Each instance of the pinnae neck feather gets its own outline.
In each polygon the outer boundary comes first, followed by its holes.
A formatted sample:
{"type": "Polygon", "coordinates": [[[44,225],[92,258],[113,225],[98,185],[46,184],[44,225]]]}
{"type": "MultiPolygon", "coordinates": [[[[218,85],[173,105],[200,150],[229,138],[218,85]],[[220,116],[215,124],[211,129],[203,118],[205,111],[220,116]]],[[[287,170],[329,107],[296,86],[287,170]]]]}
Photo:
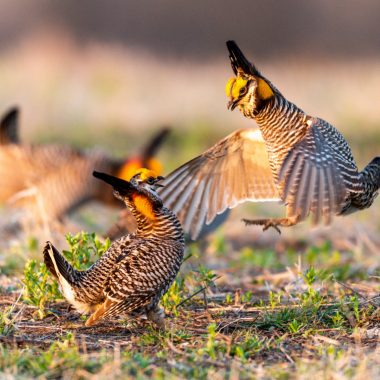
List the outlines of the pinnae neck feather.
{"type": "Polygon", "coordinates": [[[133,202],[137,212],[138,212],[146,218],[151,221],[155,221],[156,217],[153,207],[152,203],[146,196],[142,195],[134,195],[133,198],[133,202]]]}

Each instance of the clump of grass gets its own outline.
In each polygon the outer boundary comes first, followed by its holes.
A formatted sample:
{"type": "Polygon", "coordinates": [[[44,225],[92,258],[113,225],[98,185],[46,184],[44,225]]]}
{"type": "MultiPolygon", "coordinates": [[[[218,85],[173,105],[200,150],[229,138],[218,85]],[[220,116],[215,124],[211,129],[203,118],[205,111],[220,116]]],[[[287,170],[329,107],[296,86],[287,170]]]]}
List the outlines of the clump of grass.
{"type": "Polygon", "coordinates": [[[235,341],[231,348],[230,355],[238,357],[242,362],[245,362],[251,358],[256,354],[270,348],[270,339],[263,337],[261,337],[256,334],[252,334],[249,332],[243,336],[235,341]]]}
{"type": "Polygon", "coordinates": [[[17,317],[18,313],[14,316],[12,316],[14,309],[14,305],[13,305],[0,312],[0,335],[6,336],[10,334],[14,331],[15,327],[15,321],[17,317]]]}
{"type": "Polygon", "coordinates": [[[28,260],[25,266],[23,282],[25,286],[23,297],[25,303],[35,306],[37,309],[35,314],[40,320],[46,316],[46,305],[48,302],[52,302],[60,298],[62,298],[58,288],[58,283],[55,281],[44,263],[37,263],[36,260],[28,260]]]}
{"type": "Polygon", "coordinates": [[[184,278],[177,277],[176,279],[167,292],[162,298],[161,301],[162,306],[167,310],[171,311],[175,316],[178,316],[177,306],[185,299],[184,296],[189,291],[186,287],[184,278]]]}
{"type": "MultiPolygon", "coordinates": [[[[35,315],[42,320],[46,315],[46,304],[62,298],[57,283],[48,270],[44,263],[39,263],[35,260],[30,260],[25,264],[23,282],[25,286],[23,297],[25,302],[34,306],[37,308],[35,315]]],[[[88,233],[82,232],[75,235],[67,234],[66,239],[69,246],[69,250],[63,250],[63,254],[75,269],[82,270],[86,269],[98,259],[110,246],[110,240],[106,239],[103,243],[94,233],[88,233]]]]}
{"type": "Polygon", "coordinates": [[[67,234],[66,236],[66,240],[69,246],[69,250],[63,250],[63,254],[68,261],[72,264],[75,269],[80,270],[85,270],[91,265],[107,251],[110,246],[111,242],[108,238],[103,241],[94,233],[81,232],[75,235],[67,234]]]}
{"type": "Polygon", "coordinates": [[[205,355],[205,354],[211,358],[212,359],[216,359],[219,352],[224,355],[226,351],[226,347],[225,342],[222,341],[217,338],[216,325],[215,323],[211,323],[208,327],[208,333],[206,342],[205,346],[199,349],[198,352],[199,355],[205,355]]]}
{"type": "Polygon", "coordinates": [[[176,278],[176,279],[166,294],[162,297],[161,302],[164,308],[171,311],[175,316],[179,316],[178,308],[194,298],[199,294],[203,293],[203,301],[207,307],[207,303],[206,290],[210,287],[215,286],[215,281],[218,276],[213,271],[200,264],[197,268],[183,275],[176,278]]]}

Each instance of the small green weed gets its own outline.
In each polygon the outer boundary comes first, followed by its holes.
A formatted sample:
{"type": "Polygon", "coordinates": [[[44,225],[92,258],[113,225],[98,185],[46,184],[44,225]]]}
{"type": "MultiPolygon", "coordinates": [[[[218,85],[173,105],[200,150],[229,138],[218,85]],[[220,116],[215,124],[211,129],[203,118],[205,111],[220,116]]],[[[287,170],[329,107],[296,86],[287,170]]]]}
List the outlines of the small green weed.
{"type": "Polygon", "coordinates": [[[255,355],[257,353],[267,348],[269,343],[269,339],[265,338],[261,338],[256,335],[246,334],[242,339],[232,345],[231,352],[230,351],[231,356],[235,356],[244,362],[255,355]]]}
{"type": "Polygon", "coordinates": [[[293,319],[288,325],[288,329],[290,333],[294,334],[299,333],[301,329],[305,326],[305,324],[301,322],[296,319],[293,319]]]}
{"type": "Polygon", "coordinates": [[[9,307],[3,311],[0,312],[0,335],[4,335],[5,336],[11,333],[14,329],[14,320],[11,316],[13,309],[12,307],[9,307]]]}
{"type": "Polygon", "coordinates": [[[216,325],[215,323],[211,323],[208,327],[208,331],[207,340],[205,346],[199,349],[198,351],[198,355],[206,355],[215,360],[217,357],[219,352],[223,353],[223,355],[226,351],[226,343],[221,340],[217,339],[216,325]]]}
{"type": "Polygon", "coordinates": [[[107,251],[111,244],[108,238],[103,242],[97,237],[95,233],[89,233],[81,232],[75,235],[67,234],[66,239],[69,246],[69,250],[63,250],[63,254],[68,261],[72,264],[75,269],[80,270],[85,270],[107,251]]]}
{"type": "Polygon", "coordinates": [[[214,280],[215,281],[216,280],[218,276],[211,270],[202,265],[200,265],[197,270],[194,271],[194,279],[201,285],[205,287],[215,286],[214,280]]]}
{"type": "Polygon", "coordinates": [[[187,291],[185,285],[184,278],[177,277],[174,282],[165,295],[161,298],[161,303],[164,308],[171,311],[176,316],[178,316],[177,306],[184,300],[184,295],[187,291]]]}
{"type": "Polygon", "coordinates": [[[241,299],[242,303],[250,303],[252,300],[253,295],[252,291],[247,291],[242,294],[241,299]]]}
{"type": "Polygon", "coordinates": [[[225,297],[225,302],[228,306],[229,305],[233,303],[233,297],[231,293],[227,293],[225,297]]]}
{"type": "Polygon", "coordinates": [[[37,263],[36,260],[29,260],[25,265],[23,282],[25,286],[23,297],[23,300],[27,303],[37,307],[37,316],[41,319],[45,317],[46,313],[45,307],[47,302],[51,302],[56,300],[62,298],[58,288],[58,283],[55,281],[44,263],[37,263]]]}
{"type": "Polygon", "coordinates": [[[270,291],[269,294],[269,303],[271,308],[273,309],[277,307],[277,306],[281,304],[282,293],[280,292],[274,293],[276,292],[270,291]]]}

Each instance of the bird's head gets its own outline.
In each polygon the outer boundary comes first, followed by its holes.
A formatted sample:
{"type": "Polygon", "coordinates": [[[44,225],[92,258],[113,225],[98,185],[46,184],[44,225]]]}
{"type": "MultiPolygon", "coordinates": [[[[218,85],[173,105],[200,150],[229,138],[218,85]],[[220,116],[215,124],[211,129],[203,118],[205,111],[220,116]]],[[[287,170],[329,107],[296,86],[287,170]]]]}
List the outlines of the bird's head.
{"type": "Polygon", "coordinates": [[[227,105],[228,109],[234,110],[238,106],[245,116],[253,117],[257,111],[268,101],[274,97],[276,91],[272,84],[268,80],[264,78],[254,65],[247,60],[237,45],[234,41],[226,41],[232,68],[236,76],[229,79],[226,85],[226,96],[230,99],[227,105]]]}
{"type": "Polygon", "coordinates": [[[162,202],[155,190],[159,187],[163,187],[158,182],[164,178],[159,176],[152,170],[141,168],[136,171],[136,172],[128,182],[124,180],[107,174],[94,171],[93,175],[97,178],[102,180],[109,184],[113,187],[115,197],[125,202],[129,208],[133,204],[136,209],[139,212],[149,219],[154,220],[155,218],[155,210],[162,207],[162,202]]]}
{"type": "Polygon", "coordinates": [[[148,169],[144,168],[139,168],[132,177],[130,181],[132,183],[139,187],[139,188],[144,189],[147,191],[154,191],[154,192],[160,187],[164,187],[159,182],[165,178],[159,175],[153,170],[148,169]]]}
{"type": "Polygon", "coordinates": [[[130,181],[126,181],[120,178],[104,173],[94,171],[93,173],[94,177],[102,180],[112,186],[114,190],[115,197],[123,201],[128,198],[135,194],[142,194],[153,199],[158,199],[158,196],[156,192],[157,188],[164,186],[158,183],[158,182],[165,178],[157,175],[154,171],[144,168],[140,168],[135,172],[130,181]]]}
{"type": "Polygon", "coordinates": [[[163,172],[163,167],[161,162],[156,156],[158,150],[162,145],[169,135],[170,131],[169,127],[165,127],[160,129],[156,132],[152,138],[150,138],[145,146],[141,148],[139,154],[130,157],[123,162],[117,169],[116,173],[117,177],[121,178],[128,181],[135,175],[140,168],[147,168],[153,171],[159,175],[163,172]]]}
{"type": "Polygon", "coordinates": [[[124,179],[124,180],[128,181],[139,171],[141,167],[146,165],[147,168],[153,172],[158,174],[162,173],[163,169],[161,162],[157,159],[153,157],[148,158],[144,164],[142,157],[132,157],[125,161],[121,166],[116,175],[120,178],[124,179]]]}

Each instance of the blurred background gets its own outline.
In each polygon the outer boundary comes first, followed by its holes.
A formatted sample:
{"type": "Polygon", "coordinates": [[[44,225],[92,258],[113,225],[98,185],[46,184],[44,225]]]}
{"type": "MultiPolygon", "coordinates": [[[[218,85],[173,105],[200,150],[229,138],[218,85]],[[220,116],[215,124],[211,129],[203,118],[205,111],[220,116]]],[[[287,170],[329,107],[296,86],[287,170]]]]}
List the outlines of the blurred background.
{"type": "MultiPolygon", "coordinates": [[[[153,131],[165,125],[174,129],[168,142],[160,152],[165,174],[237,128],[254,126],[254,122],[246,119],[237,111],[227,112],[224,85],[232,74],[225,45],[226,39],[235,39],[249,58],[287,97],[310,114],[326,119],[338,128],[350,142],[360,167],[380,152],[380,3],[375,0],[349,1],[265,1],[239,0],[228,2],[213,0],[200,3],[177,0],[135,1],[100,1],[2,0],[0,8],[0,111],[5,111],[9,106],[18,105],[21,110],[21,140],[27,143],[43,143],[50,142],[69,143],[76,147],[100,147],[116,157],[120,157],[140,146],[153,131]]],[[[351,224],[358,221],[378,232],[380,226],[378,199],[371,209],[346,219],[351,224]]],[[[243,206],[236,219],[236,230],[247,232],[238,220],[251,208],[243,206]]],[[[284,234],[298,234],[296,228],[284,234]]]]}

